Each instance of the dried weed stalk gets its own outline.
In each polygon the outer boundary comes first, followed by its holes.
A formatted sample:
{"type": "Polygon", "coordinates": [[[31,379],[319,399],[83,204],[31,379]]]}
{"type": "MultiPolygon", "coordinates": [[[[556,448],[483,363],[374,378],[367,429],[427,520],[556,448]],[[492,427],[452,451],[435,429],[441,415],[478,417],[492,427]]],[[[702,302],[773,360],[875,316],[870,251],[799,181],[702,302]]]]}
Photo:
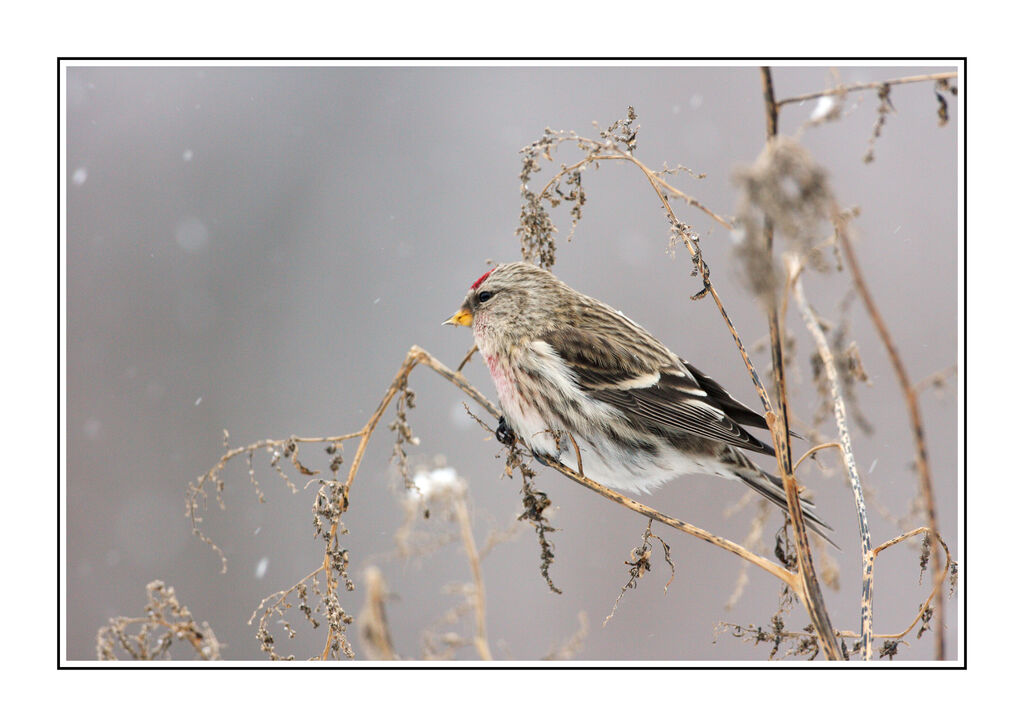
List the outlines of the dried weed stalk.
{"type": "MultiPolygon", "coordinates": [[[[916,389],[907,372],[890,333],[870,292],[845,226],[838,225],[839,240],[850,270],[851,277],[880,338],[884,344],[904,396],[915,445],[915,465],[919,479],[920,495],[924,502],[929,531],[937,537],[931,539],[933,579],[937,591],[947,575],[936,566],[938,550],[938,520],[923,424],[916,389]]],[[[935,605],[936,636],[935,647],[935,658],[940,661],[945,658],[944,633],[944,603],[940,598],[935,605]]],[[[947,554],[946,572],[949,567],[947,554]]]]}
{"type": "Polygon", "coordinates": [[[665,594],[675,577],[675,565],[670,556],[670,546],[659,536],[652,533],[652,520],[648,520],[648,524],[642,537],[641,545],[631,551],[629,560],[625,561],[625,565],[629,566],[630,578],[622,588],[613,605],[612,610],[605,619],[601,626],[605,626],[613,617],[620,601],[628,589],[637,587],[638,581],[652,569],[650,560],[653,549],[649,539],[654,538],[661,544],[665,560],[671,568],[671,575],[664,588],[665,594]]]}
{"type": "Polygon", "coordinates": [[[98,660],[118,660],[124,658],[139,661],[166,660],[172,658],[171,649],[175,642],[183,642],[188,644],[196,657],[202,660],[220,660],[220,645],[209,623],[197,624],[189,609],[178,601],[174,589],[157,580],[147,584],[147,602],[144,610],[146,615],[141,617],[116,617],[110,619],[108,625],[98,629],[96,649],[98,660]]]}
{"type": "Polygon", "coordinates": [[[786,105],[817,99],[824,97],[843,96],[859,91],[877,89],[907,84],[935,81],[938,89],[945,90],[953,95],[957,95],[956,87],[951,82],[957,79],[958,73],[954,71],[901,77],[878,82],[863,82],[848,84],[839,83],[833,88],[781,99],[776,102],[777,107],[781,108],[786,105]]]}

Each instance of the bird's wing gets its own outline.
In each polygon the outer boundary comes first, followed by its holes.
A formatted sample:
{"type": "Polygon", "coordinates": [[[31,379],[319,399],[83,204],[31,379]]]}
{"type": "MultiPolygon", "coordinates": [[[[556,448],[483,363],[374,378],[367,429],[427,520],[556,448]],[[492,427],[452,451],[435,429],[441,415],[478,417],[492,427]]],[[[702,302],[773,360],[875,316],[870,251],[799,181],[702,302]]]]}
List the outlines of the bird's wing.
{"type": "Polygon", "coordinates": [[[604,336],[577,327],[563,326],[546,333],[542,338],[566,362],[581,389],[594,398],[615,407],[640,426],[692,434],[765,454],[774,454],[773,448],[742,429],[741,423],[766,428],[764,419],[731,397],[719,385],[699,371],[681,362],[647,334],[640,343],[647,357],[643,359],[614,340],[614,336],[604,336]],[[644,361],[657,361],[655,367],[644,361]]]}
{"type": "Polygon", "coordinates": [[[768,426],[763,414],[751,409],[734,398],[712,379],[688,362],[682,361],[683,366],[695,379],[698,384],[719,407],[731,418],[739,424],[767,430],[768,426]]]}
{"type": "MultiPolygon", "coordinates": [[[[687,361],[681,361],[684,368],[694,377],[697,382],[708,394],[709,398],[733,420],[740,425],[753,427],[768,430],[768,425],[763,414],[748,407],[731,396],[716,382],[687,361]]],[[[800,440],[805,438],[790,428],[789,435],[800,440]]]]}

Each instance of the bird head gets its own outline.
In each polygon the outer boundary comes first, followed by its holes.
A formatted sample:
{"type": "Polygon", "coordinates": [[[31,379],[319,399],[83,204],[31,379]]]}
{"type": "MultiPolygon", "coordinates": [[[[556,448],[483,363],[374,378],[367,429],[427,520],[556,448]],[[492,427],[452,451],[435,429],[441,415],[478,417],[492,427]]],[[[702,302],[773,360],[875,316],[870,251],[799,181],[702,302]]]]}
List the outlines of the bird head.
{"type": "Polygon", "coordinates": [[[547,328],[569,289],[549,272],[530,263],[514,262],[499,265],[483,275],[471,285],[461,306],[444,324],[473,327],[475,336],[494,336],[497,329],[504,336],[518,338],[528,332],[535,332],[547,328]]]}

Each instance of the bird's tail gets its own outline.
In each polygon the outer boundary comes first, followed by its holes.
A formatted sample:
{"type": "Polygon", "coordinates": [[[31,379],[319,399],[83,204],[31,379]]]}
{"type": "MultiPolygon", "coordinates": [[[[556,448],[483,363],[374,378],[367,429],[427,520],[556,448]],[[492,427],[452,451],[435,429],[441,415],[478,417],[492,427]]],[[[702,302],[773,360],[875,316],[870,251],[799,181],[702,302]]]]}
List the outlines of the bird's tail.
{"type": "MultiPolygon", "coordinates": [[[[781,479],[766,472],[738,452],[734,452],[740,461],[732,470],[735,476],[758,493],[783,510],[788,512],[788,505],[784,487],[781,479]]],[[[819,518],[813,511],[815,505],[802,497],[800,501],[801,511],[809,527],[834,547],[841,550],[837,544],[824,531],[833,531],[832,527],[819,518]]]]}

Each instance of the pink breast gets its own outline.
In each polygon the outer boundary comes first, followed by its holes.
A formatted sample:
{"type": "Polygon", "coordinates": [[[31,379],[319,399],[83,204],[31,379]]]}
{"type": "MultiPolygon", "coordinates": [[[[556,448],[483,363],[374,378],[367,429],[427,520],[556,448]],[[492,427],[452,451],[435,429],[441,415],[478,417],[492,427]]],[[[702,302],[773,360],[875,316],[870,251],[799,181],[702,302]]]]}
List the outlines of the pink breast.
{"type": "Polygon", "coordinates": [[[515,385],[511,377],[509,370],[499,361],[497,356],[493,355],[485,356],[486,362],[490,371],[499,395],[499,397],[503,404],[514,400],[515,385]]]}

